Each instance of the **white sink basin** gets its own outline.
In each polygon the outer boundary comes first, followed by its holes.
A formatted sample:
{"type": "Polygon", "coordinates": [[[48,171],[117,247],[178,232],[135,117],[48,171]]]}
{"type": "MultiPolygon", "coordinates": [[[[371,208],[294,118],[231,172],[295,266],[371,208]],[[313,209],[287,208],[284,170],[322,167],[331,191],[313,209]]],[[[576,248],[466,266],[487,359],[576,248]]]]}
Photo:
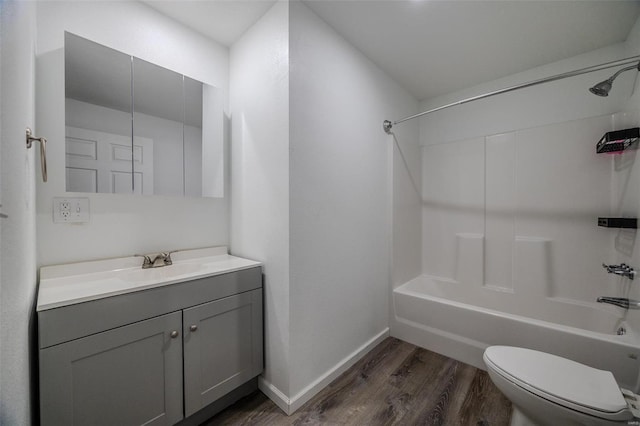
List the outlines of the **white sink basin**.
{"type": "Polygon", "coordinates": [[[41,311],[130,292],[232,272],[263,265],[259,262],[228,255],[226,247],[215,247],[206,249],[188,250],[177,252],[172,255],[173,261],[172,265],[155,268],[142,269],[140,257],[130,257],[63,265],[46,266],[40,269],[40,281],[37,306],[37,311],[41,311]]]}
{"type": "Polygon", "coordinates": [[[142,282],[171,280],[180,276],[194,274],[200,272],[203,268],[204,265],[199,263],[185,263],[179,264],[177,263],[172,265],[154,268],[116,271],[115,275],[116,277],[126,282],[138,283],[142,282]]]}

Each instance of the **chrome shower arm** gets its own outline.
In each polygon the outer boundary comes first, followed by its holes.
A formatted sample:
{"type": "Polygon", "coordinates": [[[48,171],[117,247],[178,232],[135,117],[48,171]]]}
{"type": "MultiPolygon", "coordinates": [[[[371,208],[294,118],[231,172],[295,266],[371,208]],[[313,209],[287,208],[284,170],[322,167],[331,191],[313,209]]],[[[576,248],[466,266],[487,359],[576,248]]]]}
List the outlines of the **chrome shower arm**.
{"type": "Polygon", "coordinates": [[[635,65],[624,68],[615,74],[634,69],[640,70],[640,62],[639,64],[640,54],[622,59],[608,62],[601,64],[559,74],[508,87],[479,95],[468,98],[418,113],[402,119],[394,121],[386,120],[383,123],[383,129],[387,134],[391,134],[393,126],[422,116],[448,108],[506,93],[530,87],[571,77],[626,65],[633,63],[635,65]]]}
{"type": "Polygon", "coordinates": [[[640,62],[636,65],[635,65],[623,68],[619,70],[610,77],[609,80],[612,82],[621,74],[624,72],[631,70],[636,70],[640,71],[640,62]]]}

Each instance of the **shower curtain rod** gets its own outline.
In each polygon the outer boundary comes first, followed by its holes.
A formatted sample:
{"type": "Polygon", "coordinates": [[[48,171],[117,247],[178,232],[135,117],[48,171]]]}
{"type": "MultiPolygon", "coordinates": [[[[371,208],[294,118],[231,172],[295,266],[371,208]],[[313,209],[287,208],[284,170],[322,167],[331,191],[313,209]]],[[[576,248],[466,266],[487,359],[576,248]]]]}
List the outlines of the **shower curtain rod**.
{"type": "Polygon", "coordinates": [[[584,68],[547,77],[516,85],[490,92],[468,98],[425,111],[393,122],[386,120],[383,123],[383,129],[387,134],[391,134],[391,130],[393,126],[415,118],[451,107],[460,105],[474,101],[517,90],[534,86],[541,84],[579,75],[617,67],[635,63],[640,59],[640,55],[630,57],[584,68]]]}

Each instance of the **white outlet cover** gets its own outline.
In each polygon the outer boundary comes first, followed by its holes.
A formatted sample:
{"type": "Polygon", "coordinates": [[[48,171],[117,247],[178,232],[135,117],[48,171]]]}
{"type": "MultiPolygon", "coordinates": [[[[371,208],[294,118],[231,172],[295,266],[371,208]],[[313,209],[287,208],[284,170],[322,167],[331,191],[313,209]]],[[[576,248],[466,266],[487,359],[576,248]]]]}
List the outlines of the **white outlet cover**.
{"type": "Polygon", "coordinates": [[[85,197],[53,197],[53,219],[54,223],[88,223],[90,218],[89,199],[85,197]]]}

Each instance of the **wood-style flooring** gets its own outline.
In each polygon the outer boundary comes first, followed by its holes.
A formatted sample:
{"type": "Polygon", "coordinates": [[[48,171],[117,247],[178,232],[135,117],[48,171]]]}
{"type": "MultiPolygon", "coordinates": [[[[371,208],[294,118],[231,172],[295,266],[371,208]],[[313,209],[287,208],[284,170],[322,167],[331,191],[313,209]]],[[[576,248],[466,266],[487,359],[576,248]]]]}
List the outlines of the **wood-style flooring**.
{"type": "Polygon", "coordinates": [[[486,372],[468,365],[393,338],[387,338],[353,366],[288,418],[276,405],[259,391],[241,400],[203,424],[207,426],[222,425],[445,425],[504,426],[510,424],[511,404],[492,383],[486,372]]]}

